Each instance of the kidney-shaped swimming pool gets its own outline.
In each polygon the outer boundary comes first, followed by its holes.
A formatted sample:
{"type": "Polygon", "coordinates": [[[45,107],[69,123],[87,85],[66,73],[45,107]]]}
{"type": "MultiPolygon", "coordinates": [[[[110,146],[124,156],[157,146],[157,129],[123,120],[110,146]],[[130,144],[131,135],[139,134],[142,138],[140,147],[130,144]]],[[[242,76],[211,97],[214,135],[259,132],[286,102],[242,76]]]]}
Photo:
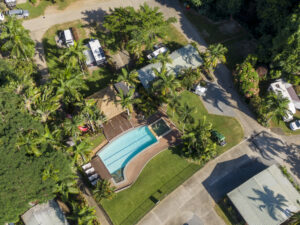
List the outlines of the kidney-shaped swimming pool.
{"type": "MultiPolygon", "coordinates": [[[[134,129],[124,134],[113,141],[103,148],[98,154],[101,159],[109,171],[112,175],[118,171],[122,171],[130,160],[139,153],[151,145],[157,142],[156,137],[152,133],[147,126],[143,126],[134,129]]],[[[116,183],[118,181],[115,179],[116,183]]]]}

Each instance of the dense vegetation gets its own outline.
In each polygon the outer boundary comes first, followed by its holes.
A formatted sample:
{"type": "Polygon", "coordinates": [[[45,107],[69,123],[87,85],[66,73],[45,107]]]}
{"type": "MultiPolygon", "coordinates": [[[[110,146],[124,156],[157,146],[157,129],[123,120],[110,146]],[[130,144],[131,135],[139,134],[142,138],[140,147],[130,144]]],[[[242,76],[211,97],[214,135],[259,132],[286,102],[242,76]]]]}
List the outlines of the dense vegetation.
{"type": "Polygon", "coordinates": [[[88,88],[85,83],[80,67],[74,65],[74,61],[79,63],[82,59],[80,46],[75,45],[75,49],[66,49],[61,60],[64,65],[64,69],[59,68],[51,76],[47,83],[43,85],[35,80],[36,73],[36,67],[33,62],[34,44],[30,38],[29,34],[15,18],[9,18],[2,26],[2,32],[0,37],[2,54],[6,57],[0,61],[0,109],[1,115],[0,126],[0,151],[1,155],[0,178],[0,185],[1,189],[0,200],[1,211],[0,216],[0,223],[18,221],[18,216],[35,204],[58,197],[74,208],[70,213],[70,217],[78,222],[85,221],[81,224],[90,224],[93,220],[93,210],[86,207],[83,198],[78,195],[79,191],[76,185],[78,179],[75,175],[75,168],[88,160],[91,149],[85,139],[88,134],[84,134],[78,129],[79,125],[89,127],[89,133],[95,133],[99,129],[101,121],[105,119],[95,105],[94,100],[85,100],[81,91],[88,88]],[[82,214],[76,216],[76,210],[85,210],[82,214]],[[71,140],[73,143],[73,147],[66,143],[71,140]]]}
{"type": "Polygon", "coordinates": [[[239,21],[245,27],[246,27],[258,43],[255,54],[249,56],[241,63],[237,65],[233,74],[235,83],[241,93],[248,101],[258,117],[258,122],[266,126],[268,126],[271,119],[275,117],[278,119],[286,114],[288,106],[286,100],[282,97],[275,97],[267,92],[268,85],[276,79],[283,78],[294,85],[297,91],[300,84],[300,38],[299,34],[300,28],[300,5],[298,1],[262,0],[251,1],[245,0],[232,0],[228,1],[220,0],[190,0],[199,12],[215,20],[229,18],[233,18],[239,21]],[[279,108],[280,113],[272,111],[276,108],[274,106],[279,108]]]}

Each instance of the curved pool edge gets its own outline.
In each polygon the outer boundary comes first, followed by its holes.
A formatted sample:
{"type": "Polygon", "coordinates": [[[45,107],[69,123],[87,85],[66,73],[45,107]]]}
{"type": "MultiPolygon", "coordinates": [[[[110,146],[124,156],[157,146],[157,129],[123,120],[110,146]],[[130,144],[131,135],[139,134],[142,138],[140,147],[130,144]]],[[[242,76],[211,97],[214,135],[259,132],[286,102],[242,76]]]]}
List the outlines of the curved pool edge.
{"type": "MultiPolygon", "coordinates": [[[[132,186],[136,181],[147,164],[160,153],[168,149],[170,146],[175,144],[174,139],[171,144],[169,139],[164,137],[160,139],[159,138],[158,142],[150,146],[146,149],[138,154],[128,163],[124,169],[124,175],[125,179],[122,181],[118,183],[114,183],[117,192],[119,192],[128,188],[132,186]]],[[[165,135],[170,137],[169,138],[175,139],[176,141],[176,135],[177,137],[176,130],[172,130],[169,134],[165,135]]]]}

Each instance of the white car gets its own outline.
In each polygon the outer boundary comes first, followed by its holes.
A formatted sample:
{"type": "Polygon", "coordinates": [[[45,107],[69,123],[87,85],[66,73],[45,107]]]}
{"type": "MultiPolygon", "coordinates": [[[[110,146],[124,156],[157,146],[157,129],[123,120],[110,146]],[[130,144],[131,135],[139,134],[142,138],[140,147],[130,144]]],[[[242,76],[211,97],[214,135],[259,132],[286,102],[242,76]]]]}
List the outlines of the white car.
{"type": "Polygon", "coordinates": [[[291,122],[289,126],[290,126],[290,129],[294,131],[300,129],[300,120],[295,120],[297,121],[291,122]]]}

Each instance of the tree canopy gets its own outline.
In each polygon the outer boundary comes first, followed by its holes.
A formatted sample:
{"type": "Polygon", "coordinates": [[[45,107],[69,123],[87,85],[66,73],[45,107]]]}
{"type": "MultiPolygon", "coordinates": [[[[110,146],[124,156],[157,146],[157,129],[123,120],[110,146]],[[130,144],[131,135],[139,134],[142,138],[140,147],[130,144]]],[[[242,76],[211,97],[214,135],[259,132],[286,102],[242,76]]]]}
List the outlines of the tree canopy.
{"type": "Polygon", "coordinates": [[[24,147],[17,148],[16,143],[21,132],[35,129],[43,133],[43,125],[39,122],[33,119],[29,114],[25,112],[25,108],[21,97],[2,88],[0,90],[0,110],[1,114],[0,125],[0,172],[0,187],[1,191],[0,196],[0,224],[10,221],[16,221],[19,215],[23,213],[32,206],[29,205],[30,202],[41,202],[51,199],[55,196],[53,193],[56,182],[52,179],[42,180],[43,174],[45,166],[51,164],[55,170],[59,171],[57,175],[59,180],[65,179],[71,172],[70,162],[64,154],[55,150],[46,144],[40,144],[39,149],[43,154],[39,157],[28,154],[24,147]]]}

